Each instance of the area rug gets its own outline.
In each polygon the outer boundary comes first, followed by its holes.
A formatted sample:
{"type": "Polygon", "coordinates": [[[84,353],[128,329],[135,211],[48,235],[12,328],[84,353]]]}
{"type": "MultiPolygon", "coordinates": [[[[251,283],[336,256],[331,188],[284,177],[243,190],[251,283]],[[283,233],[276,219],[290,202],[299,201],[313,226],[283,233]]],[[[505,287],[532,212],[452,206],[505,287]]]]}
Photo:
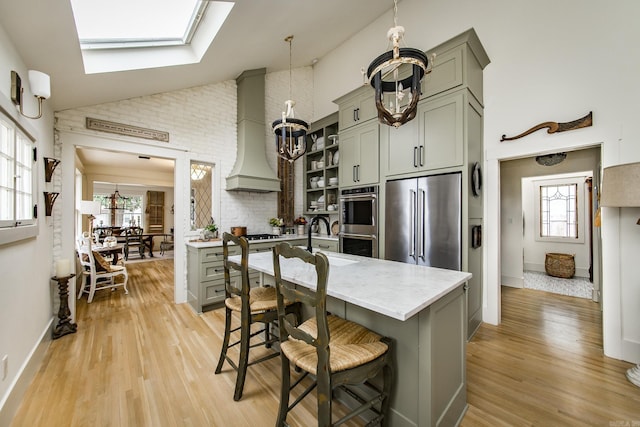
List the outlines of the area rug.
{"type": "Polygon", "coordinates": [[[576,277],[570,279],[566,279],[550,276],[542,272],[528,271],[524,271],[524,288],[545,291],[565,295],[589,299],[592,298],[593,285],[588,278],[576,277]]]}

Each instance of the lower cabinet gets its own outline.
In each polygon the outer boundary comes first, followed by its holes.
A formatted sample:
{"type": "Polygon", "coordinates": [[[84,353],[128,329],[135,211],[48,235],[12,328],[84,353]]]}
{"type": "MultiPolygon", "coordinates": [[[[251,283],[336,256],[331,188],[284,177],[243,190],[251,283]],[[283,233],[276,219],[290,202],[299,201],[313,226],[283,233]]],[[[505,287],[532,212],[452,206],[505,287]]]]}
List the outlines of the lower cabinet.
{"type": "Polygon", "coordinates": [[[322,251],[326,251],[339,252],[339,241],[335,239],[331,239],[313,238],[312,241],[312,248],[318,249],[322,251]]]}
{"type": "MultiPolygon", "coordinates": [[[[223,246],[217,246],[198,248],[188,245],[187,250],[187,292],[187,300],[193,309],[198,313],[221,306],[225,298],[224,268],[223,246]]],[[[267,241],[250,244],[250,252],[260,252],[269,251],[277,242],[267,241]]],[[[250,269],[249,278],[252,287],[270,284],[261,282],[259,272],[250,269]]],[[[231,272],[231,281],[237,281],[236,286],[241,287],[239,272],[231,272]]],[[[240,255],[240,248],[233,246],[229,246],[229,255],[240,255]]],[[[302,239],[287,241],[293,245],[306,244],[302,239]]]]}

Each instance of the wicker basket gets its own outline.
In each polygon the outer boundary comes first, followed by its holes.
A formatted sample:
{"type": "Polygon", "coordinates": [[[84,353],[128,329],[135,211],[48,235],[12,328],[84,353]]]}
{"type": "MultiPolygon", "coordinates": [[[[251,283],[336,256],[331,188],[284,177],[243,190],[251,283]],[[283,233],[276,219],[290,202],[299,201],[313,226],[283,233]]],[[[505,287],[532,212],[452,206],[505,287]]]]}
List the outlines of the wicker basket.
{"type": "Polygon", "coordinates": [[[546,253],[545,266],[546,273],[551,276],[562,278],[572,278],[575,273],[575,262],[574,255],[559,253],[546,253]]]}

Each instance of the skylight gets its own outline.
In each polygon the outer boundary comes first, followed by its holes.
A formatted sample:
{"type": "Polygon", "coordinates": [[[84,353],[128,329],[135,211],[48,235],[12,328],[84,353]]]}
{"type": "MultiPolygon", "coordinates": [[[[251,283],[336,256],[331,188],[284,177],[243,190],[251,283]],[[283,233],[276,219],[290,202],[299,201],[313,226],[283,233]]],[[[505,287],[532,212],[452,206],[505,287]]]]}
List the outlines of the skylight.
{"type": "Polygon", "coordinates": [[[86,73],[95,73],[177,65],[199,62],[227,17],[234,3],[217,1],[198,0],[71,0],[71,2],[86,73]]]}

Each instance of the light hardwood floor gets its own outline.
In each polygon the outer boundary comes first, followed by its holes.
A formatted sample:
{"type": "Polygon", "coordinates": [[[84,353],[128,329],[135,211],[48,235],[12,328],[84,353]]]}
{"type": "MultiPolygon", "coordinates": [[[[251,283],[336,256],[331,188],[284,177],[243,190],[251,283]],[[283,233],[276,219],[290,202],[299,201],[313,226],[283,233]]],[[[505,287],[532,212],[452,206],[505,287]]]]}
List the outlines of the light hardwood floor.
{"type": "MultiPolygon", "coordinates": [[[[187,304],[173,305],[172,260],[130,264],[130,295],[124,295],[121,288],[113,292],[100,290],[90,305],[84,298],[78,302],[78,332],[52,342],[44,362],[28,390],[11,426],[195,426],[272,426],[276,418],[279,395],[279,358],[249,368],[243,398],[239,403],[232,400],[235,374],[227,364],[221,375],[214,375],[223,329],[223,310],[214,310],[197,317],[187,304]]],[[[468,409],[462,426],[540,426],[581,425],[623,426],[640,425],[640,389],[627,382],[623,374],[631,364],[603,357],[600,315],[595,304],[583,299],[551,295],[538,291],[504,288],[503,293],[503,323],[499,326],[482,325],[467,348],[468,409]]],[[[306,398],[288,419],[293,427],[314,425],[314,403],[306,398]]]]}

